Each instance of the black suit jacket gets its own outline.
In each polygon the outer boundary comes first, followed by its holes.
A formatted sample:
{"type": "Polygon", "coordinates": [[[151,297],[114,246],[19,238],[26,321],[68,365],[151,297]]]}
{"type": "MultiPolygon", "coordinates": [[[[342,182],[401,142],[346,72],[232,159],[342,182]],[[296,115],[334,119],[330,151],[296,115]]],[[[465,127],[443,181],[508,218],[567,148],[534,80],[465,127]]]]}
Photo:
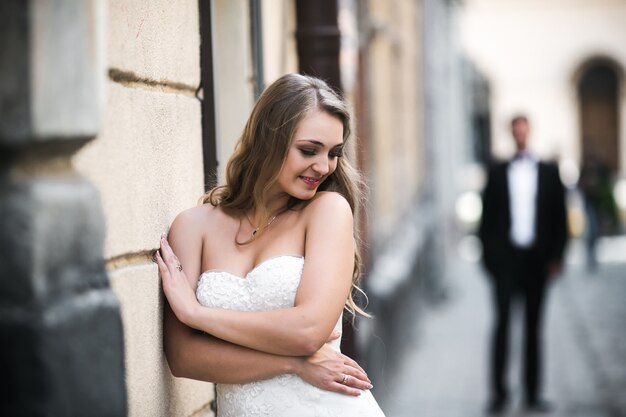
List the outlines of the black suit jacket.
{"type": "MultiPolygon", "coordinates": [[[[479,236],[483,245],[483,262],[488,271],[495,276],[506,271],[510,264],[510,256],[513,248],[510,239],[511,216],[507,170],[510,162],[506,161],[490,167],[486,186],[483,193],[483,211],[479,231],[479,236]]],[[[535,240],[533,248],[537,251],[537,258],[546,273],[548,269],[548,265],[554,262],[561,262],[568,234],[567,229],[565,198],[565,189],[560,179],[558,168],[555,164],[539,162],[538,166],[535,229],[535,240]]]]}

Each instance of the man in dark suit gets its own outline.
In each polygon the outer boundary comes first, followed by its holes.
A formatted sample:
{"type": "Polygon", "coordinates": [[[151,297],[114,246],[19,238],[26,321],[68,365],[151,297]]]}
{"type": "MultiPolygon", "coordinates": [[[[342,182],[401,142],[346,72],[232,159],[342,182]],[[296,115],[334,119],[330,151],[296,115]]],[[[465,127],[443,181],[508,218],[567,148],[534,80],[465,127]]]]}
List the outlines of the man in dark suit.
{"type": "Polygon", "coordinates": [[[510,313],[511,303],[516,294],[524,298],[525,306],[524,357],[524,398],[526,407],[535,412],[550,411],[550,404],[540,396],[541,364],[541,326],[545,292],[549,278],[557,276],[561,270],[564,249],[567,238],[565,191],[556,165],[538,161],[530,155],[527,148],[529,123],[525,116],[516,116],[511,123],[512,135],[516,143],[517,153],[512,160],[491,166],[483,196],[483,213],[479,233],[483,246],[483,262],[491,278],[495,315],[491,349],[490,390],[491,396],[487,410],[493,414],[502,412],[509,402],[509,393],[506,384],[510,313]]]}

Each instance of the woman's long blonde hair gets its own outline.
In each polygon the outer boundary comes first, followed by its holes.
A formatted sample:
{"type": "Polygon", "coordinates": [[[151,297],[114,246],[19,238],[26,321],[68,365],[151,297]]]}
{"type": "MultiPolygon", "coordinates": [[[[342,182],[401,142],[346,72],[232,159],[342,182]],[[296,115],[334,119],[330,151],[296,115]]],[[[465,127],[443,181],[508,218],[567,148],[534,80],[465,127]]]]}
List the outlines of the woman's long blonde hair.
{"type": "MultiPolygon", "coordinates": [[[[249,243],[263,233],[272,214],[268,210],[269,191],[277,179],[290,147],[299,122],[310,112],[315,109],[323,111],[340,119],[343,125],[343,139],[345,145],[351,134],[351,114],[349,104],[322,80],[313,77],[297,74],[288,74],[281,77],[264,90],[256,103],[226,167],[225,184],[212,189],[201,198],[201,202],[219,206],[227,213],[234,216],[241,217],[252,211],[260,212],[260,228],[257,234],[243,244],[249,243]]],[[[340,157],[334,172],[324,180],[317,190],[336,191],[346,198],[356,219],[362,192],[362,182],[360,174],[352,167],[346,158],[340,157]]],[[[354,314],[358,313],[368,316],[354,301],[353,296],[354,291],[363,292],[357,285],[361,274],[361,266],[357,238],[351,292],[346,302],[346,309],[354,314]]],[[[308,203],[291,196],[284,210],[288,210],[308,203]]],[[[355,218],[355,238],[358,234],[356,228],[358,223],[355,218]]]]}

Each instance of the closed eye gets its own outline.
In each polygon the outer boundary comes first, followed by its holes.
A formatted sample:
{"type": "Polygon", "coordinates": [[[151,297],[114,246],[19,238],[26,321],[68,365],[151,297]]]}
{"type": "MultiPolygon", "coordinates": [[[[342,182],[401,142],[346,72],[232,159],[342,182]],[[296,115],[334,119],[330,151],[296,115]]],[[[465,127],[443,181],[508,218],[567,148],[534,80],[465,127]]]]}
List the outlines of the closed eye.
{"type": "Polygon", "coordinates": [[[330,151],[329,155],[331,158],[335,158],[342,157],[343,155],[343,146],[337,146],[330,151]]]}
{"type": "MultiPolygon", "coordinates": [[[[313,156],[317,155],[320,149],[319,147],[300,147],[298,148],[302,155],[309,157],[309,156],[313,156]]],[[[329,158],[337,158],[343,156],[343,146],[339,145],[330,150],[328,154],[329,158]]]]}
{"type": "Polygon", "coordinates": [[[313,156],[317,153],[315,149],[309,148],[299,148],[300,152],[305,156],[313,156]]]}

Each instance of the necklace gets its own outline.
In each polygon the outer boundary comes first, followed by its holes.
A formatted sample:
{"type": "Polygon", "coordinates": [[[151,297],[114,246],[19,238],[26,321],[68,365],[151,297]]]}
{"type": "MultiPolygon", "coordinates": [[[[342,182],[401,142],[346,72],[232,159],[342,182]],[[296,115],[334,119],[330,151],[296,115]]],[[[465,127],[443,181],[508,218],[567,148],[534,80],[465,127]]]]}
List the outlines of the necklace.
{"type": "MultiPolygon", "coordinates": [[[[271,225],[278,215],[278,214],[274,215],[268,220],[268,221],[265,227],[267,228],[268,227],[271,225]]],[[[261,225],[258,226],[253,228],[251,235],[251,237],[255,237],[261,227],[261,225]]],[[[250,224],[253,225],[248,216],[246,215],[247,218],[250,224]]]]}

